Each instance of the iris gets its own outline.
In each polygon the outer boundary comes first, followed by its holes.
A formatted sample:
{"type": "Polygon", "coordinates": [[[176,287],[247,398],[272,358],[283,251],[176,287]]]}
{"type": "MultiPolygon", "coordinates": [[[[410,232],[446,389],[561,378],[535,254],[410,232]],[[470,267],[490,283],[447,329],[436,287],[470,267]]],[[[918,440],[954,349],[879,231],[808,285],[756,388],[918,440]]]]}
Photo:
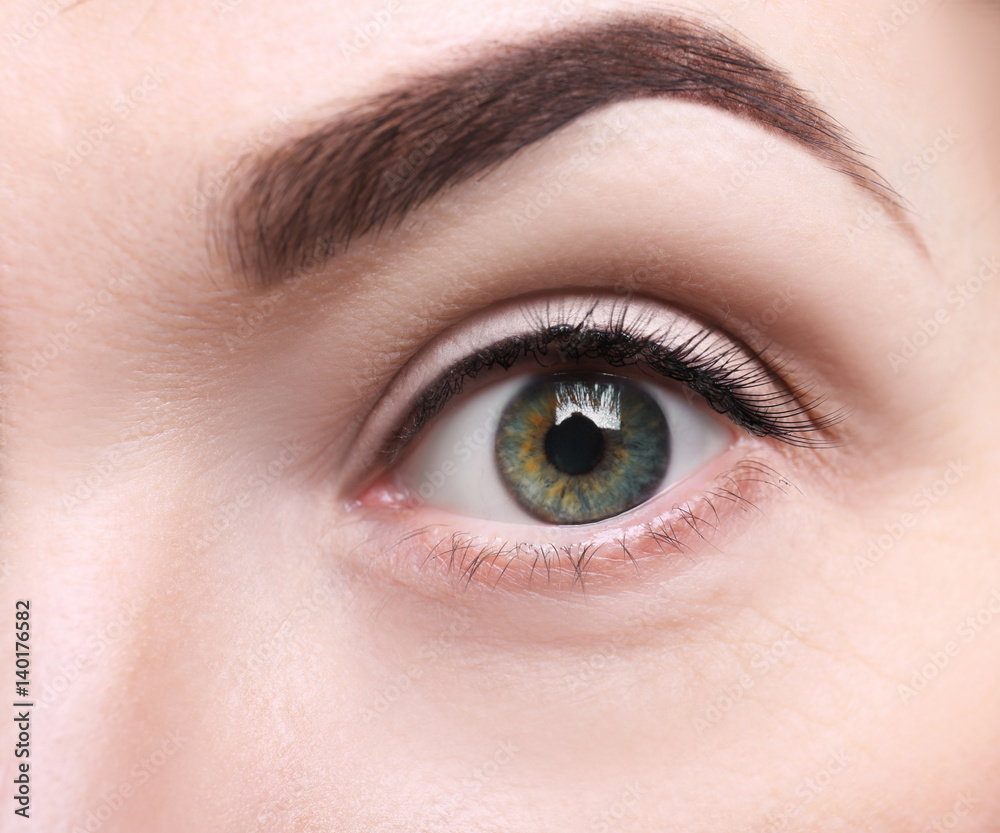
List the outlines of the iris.
{"type": "Polygon", "coordinates": [[[530,383],[507,404],[500,418],[495,439],[495,456],[504,484],[521,506],[539,519],[558,524],[583,524],[618,515],[649,499],[663,481],[670,459],[670,436],[664,412],[651,396],[630,380],[603,374],[553,376],[530,383]]]}

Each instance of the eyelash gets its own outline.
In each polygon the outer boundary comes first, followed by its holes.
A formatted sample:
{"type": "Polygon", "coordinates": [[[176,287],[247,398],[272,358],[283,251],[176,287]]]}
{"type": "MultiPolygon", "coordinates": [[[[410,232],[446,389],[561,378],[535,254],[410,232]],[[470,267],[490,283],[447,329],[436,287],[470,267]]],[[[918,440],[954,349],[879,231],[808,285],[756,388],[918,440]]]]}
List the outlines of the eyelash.
{"type": "Polygon", "coordinates": [[[639,561],[646,557],[639,553],[642,543],[656,548],[653,558],[687,553],[692,549],[684,540],[693,538],[708,541],[730,511],[737,510],[744,512],[759,511],[753,498],[765,488],[774,488],[783,494],[798,490],[794,484],[765,462],[747,458],[715,480],[717,485],[693,504],[687,503],[674,507],[672,516],[645,523],[635,542],[622,534],[603,542],[542,543],[480,538],[470,533],[454,531],[442,535],[432,527],[417,528],[380,551],[379,559],[388,558],[416,541],[425,554],[417,565],[421,574],[436,556],[447,573],[457,569],[460,583],[467,589],[477,577],[493,591],[513,565],[520,576],[513,579],[530,591],[535,574],[544,571],[546,589],[567,578],[571,589],[577,588],[585,592],[589,584],[607,577],[614,583],[613,569],[623,567],[639,572],[639,561]],[[492,580],[489,574],[495,570],[499,571],[492,580]]]}
{"type": "Polygon", "coordinates": [[[844,413],[818,414],[823,398],[806,399],[807,389],[779,384],[778,366],[747,346],[731,344],[713,348],[709,343],[714,335],[725,337],[719,331],[707,328],[677,345],[665,346],[670,340],[670,328],[649,334],[642,331],[640,322],[629,323],[627,301],[612,310],[606,324],[596,325],[592,322],[593,308],[575,324],[553,321],[551,307],[535,321],[533,330],[496,341],[452,366],[425,390],[384,449],[391,460],[462,390],[467,382],[498,368],[508,370],[526,359],[533,359],[542,367],[553,350],[564,364],[596,359],[613,368],[636,367],[677,382],[702,398],[708,406],[754,436],[770,437],[792,446],[816,448],[838,444],[829,432],[844,418],[844,413]],[[760,392],[763,386],[775,386],[775,390],[760,392]]]}
{"type": "MultiPolygon", "coordinates": [[[[601,322],[594,315],[597,304],[569,315],[561,308],[526,313],[527,331],[498,340],[457,362],[426,387],[383,449],[391,463],[471,380],[500,368],[506,371],[530,359],[548,370],[594,359],[611,368],[633,367],[675,381],[701,397],[709,406],[755,437],[769,437],[792,447],[823,448],[841,444],[832,430],[845,416],[843,412],[821,415],[822,397],[807,398],[808,388],[786,384],[780,371],[783,365],[709,325],[679,342],[669,327],[652,328],[650,319],[631,315],[628,301],[614,301],[601,322]]],[[[547,530],[548,542],[520,542],[427,526],[414,529],[381,551],[381,557],[391,559],[402,550],[415,547],[425,555],[417,562],[422,569],[435,560],[450,572],[457,568],[465,587],[476,577],[494,588],[511,569],[529,589],[537,571],[544,571],[549,586],[555,577],[583,590],[585,572],[589,581],[619,566],[638,568],[638,558],[688,553],[695,539],[707,540],[732,510],[756,511],[755,498],[769,486],[784,493],[797,487],[763,460],[744,458],[714,480],[714,485],[692,502],[675,505],[666,515],[605,540],[558,543],[559,533],[547,530]]]]}

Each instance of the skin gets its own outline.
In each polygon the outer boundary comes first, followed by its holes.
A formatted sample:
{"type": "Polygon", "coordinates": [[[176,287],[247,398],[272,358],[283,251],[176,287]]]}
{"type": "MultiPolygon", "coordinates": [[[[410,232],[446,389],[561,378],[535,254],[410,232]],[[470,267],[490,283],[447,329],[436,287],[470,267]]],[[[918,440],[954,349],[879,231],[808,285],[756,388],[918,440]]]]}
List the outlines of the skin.
{"type": "MultiPolygon", "coordinates": [[[[995,830],[999,826],[1000,528],[995,506],[1000,229],[996,91],[999,15],[977,3],[924,4],[900,21],[889,1],[680,3],[673,7],[731,26],[769,55],[856,136],[876,166],[908,199],[924,250],[874,200],[801,148],[720,111],[672,101],[629,102],[592,115],[415,213],[395,234],[370,239],[282,295],[260,296],[208,254],[199,191],[250,143],[257,153],[302,117],[331,112],[411,71],[449,66],[482,45],[623,8],[612,3],[430,1],[404,5],[358,55],[337,48],[386,4],[355,2],[117,4],[96,0],[63,10],[18,48],[5,47],[0,270],[3,425],[1,618],[10,635],[16,598],[32,600],[32,821],[10,822],[16,729],[3,720],[4,826],[36,830],[505,831],[995,830]],[[754,327],[791,359],[788,372],[846,412],[838,448],[800,449],[746,436],[657,500],[657,512],[695,498],[743,459],[774,470],[692,539],[686,556],[659,556],[647,541],[638,564],[598,564],[586,593],[559,577],[549,588],[462,581],[440,561],[418,569],[418,548],[386,548],[443,510],[398,511],[371,498],[368,416],[396,373],[449,328],[524,294],[614,289],[614,285],[720,321],[736,336],[754,327]],[[628,127],[526,228],[509,221],[608,120],[628,127]],[[102,121],[112,126],[89,157],[67,165],[69,148],[102,121]],[[262,296],[278,302],[247,325],[262,296]],[[927,344],[905,359],[906,340],[927,344]]],[[[38,6],[10,2],[0,29],[17,32],[38,6]]],[[[489,519],[470,519],[461,529],[492,535],[489,519]]]]}

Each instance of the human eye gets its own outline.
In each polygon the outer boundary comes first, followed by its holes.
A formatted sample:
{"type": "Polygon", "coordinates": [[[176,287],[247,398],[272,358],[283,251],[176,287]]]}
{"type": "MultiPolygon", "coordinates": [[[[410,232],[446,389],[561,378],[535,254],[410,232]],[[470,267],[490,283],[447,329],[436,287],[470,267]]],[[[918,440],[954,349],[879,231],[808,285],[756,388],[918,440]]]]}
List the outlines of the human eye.
{"type": "Polygon", "coordinates": [[[774,360],[718,327],[659,301],[589,293],[522,300],[472,318],[448,332],[403,371],[386,401],[398,403],[376,411],[375,422],[390,427],[379,448],[386,465],[361,488],[359,507],[393,518],[389,523],[411,531],[383,551],[388,559],[443,564],[467,581],[556,584],[585,585],[591,570],[600,576],[615,562],[636,565],[638,559],[694,552],[729,515],[749,509],[761,487],[787,485],[768,460],[775,446],[815,448],[831,443],[837,416],[824,415],[822,401],[812,392],[785,382],[774,360]]]}
{"type": "Polygon", "coordinates": [[[731,439],[720,423],[678,392],[657,381],[625,375],[625,368],[616,372],[549,370],[527,370],[469,395],[435,421],[396,475],[396,481],[414,500],[488,520],[530,524],[586,525],[615,517],[640,506],[668,484],[686,476],[707,457],[724,449],[731,439]]]}

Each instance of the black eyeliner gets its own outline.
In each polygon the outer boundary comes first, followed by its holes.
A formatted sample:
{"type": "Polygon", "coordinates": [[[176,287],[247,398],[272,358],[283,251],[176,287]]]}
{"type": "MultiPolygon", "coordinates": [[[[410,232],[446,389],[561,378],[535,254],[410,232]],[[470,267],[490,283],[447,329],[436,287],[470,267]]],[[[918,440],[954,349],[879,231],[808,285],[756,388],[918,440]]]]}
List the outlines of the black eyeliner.
{"type": "Polygon", "coordinates": [[[771,437],[792,446],[817,447],[835,444],[823,433],[843,419],[843,414],[813,415],[822,404],[822,398],[805,399],[807,391],[786,386],[772,364],[750,347],[736,344],[722,332],[708,327],[676,344],[668,344],[669,332],[645,334],[626,323],[626,304],[612,313],[612,320],[605,324],[594,323],[590,311],[576,324],[538,320],[534,330],[500,339],[479,349],[453,365],[424,390],[384,451],[392,457],[421,431],[469,381],[500,368],[506,371],[532,357],[540,367],[553,370],[570,368],[582,361],[600,360],[610,368],[635,367],[678,383],[702,398],[708,406],[754,436],[771,437]]]}

